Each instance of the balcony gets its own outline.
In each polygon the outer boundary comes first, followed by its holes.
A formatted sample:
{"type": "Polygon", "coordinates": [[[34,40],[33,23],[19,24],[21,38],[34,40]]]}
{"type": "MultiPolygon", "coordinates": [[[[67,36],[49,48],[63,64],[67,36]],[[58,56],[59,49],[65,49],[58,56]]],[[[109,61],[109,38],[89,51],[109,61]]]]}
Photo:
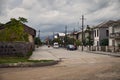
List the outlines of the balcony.
{"type": "Polygon", "coordinates": [[[117,33],[110,33],[110,38],[120,39],[120,32],[115,32],[117,33]]]}

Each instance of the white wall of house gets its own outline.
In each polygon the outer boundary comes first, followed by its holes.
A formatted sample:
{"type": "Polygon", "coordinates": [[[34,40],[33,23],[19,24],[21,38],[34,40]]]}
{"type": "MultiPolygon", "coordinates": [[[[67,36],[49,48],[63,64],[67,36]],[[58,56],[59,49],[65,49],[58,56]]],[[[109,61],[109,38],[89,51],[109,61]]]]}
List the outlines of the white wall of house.
{"type": "Polygon", "coordinates": [[[94,46],[98,46],[99,44],[99,28],[95,28],[97,29],[94,29],[94,46]]]}
{"type": "MultiPolygon", "coordinates": [[[[119,43],[120,45],[120,39],[116,39],[113,37],[114,38],[109,37],[109,46],[118,46],[119,43]]],[[[109,36],[111,33],[115,33],[119,32],[120,34],[120,26],[111,27],[113,26],[109,27],[109,36]]]]}
{"type": "Polygon", "coordinates": [[[28,38],[29,42],[34,43],[34,39],[32,35],[28,34],[28,38]]]}
{"type": "Polygon", "coordinates": [[[120,26],[116,26],[115,28],[114,26],[114,32],[120,32],[120,26]]]}
{"type": "Polygon", "coordinates": [[[118,46],[119,43],[120,45],[120,40],[115,40],[114,38],[110,38],[109,41],[109,46],[118,46]]]}
{"type": "Polygon", "coordinates": [[[89,34],[90,33],[86,32],[84,34],[86,39],[89,35],[89,34]]]}
{"type": "Polygon", "coordinates": [[[113,39],[110,38],[109,41],[109,46],[113,46],[113,39]]]}
{"type": "Polygon", "coordinates": [[[78,33],[78,40],[82,41],[82,33],[78,33]]]}
{"type": "Polygon", "coordinates": [[[111,25],[109,28],[109,36],[111,32],[112,34],[114,31],[113,32],[113,27],[111,25]]]}
{"type": "MultiPolygon", "coordinates": [[[[109,37],[109,46],[114,46],[114,45],[113,42],[114,44],[114,39],[109,37]]],[[[111,25],[109,28],[109,35],[114,32],[113,27],[111,25]]]]}
{"type": "Polygon", "coordinates": [[[119,40],[115,40],[115,46],[119,46],[117,45],[120,44],[120,38],[119,40]]]}

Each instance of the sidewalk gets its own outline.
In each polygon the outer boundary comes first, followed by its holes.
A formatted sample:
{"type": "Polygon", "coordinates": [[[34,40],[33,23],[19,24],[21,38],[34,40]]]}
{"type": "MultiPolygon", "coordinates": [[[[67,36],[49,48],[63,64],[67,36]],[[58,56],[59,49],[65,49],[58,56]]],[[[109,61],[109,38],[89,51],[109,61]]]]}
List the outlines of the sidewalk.
{"type": "Polygon", "coordinates": [[[36,48],[29,60],[50,60],[59,61],[59,59],[51,54],[51,53],[48,52],[49,49],[53,49],[51,48],[45,47],[45,49],[41,49],[41,47],[37,48],[36,48]]]}
{"type": "Polygon", "coordinates": [[[120,52],[117,53],[109,52],[97,51],[85,51],[85,52],[98,54],[108,55],[116,57],[120,57],[120,52]]]}

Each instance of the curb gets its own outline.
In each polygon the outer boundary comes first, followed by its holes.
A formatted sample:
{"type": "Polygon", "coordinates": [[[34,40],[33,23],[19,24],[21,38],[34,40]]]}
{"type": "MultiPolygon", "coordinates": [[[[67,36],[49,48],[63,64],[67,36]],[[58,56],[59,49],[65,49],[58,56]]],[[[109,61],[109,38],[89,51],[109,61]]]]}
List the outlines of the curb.
{"type": "Polygon", "coordinates": [[[99,52],[90,51],[86,51],[87,53],[91,53],[98,54],[107,55],[116,57],[120,57],[120,54],[111,53],[99,52]]]}
{"type": "Polygon", "coordinates": [[[40,62],[35,62],[37,63],[31,62],[25,62],[21,63],[23,62],[15,63],[8,63],[0,64],[0,68],[6,68],[13,67],[11,68],[16,67],[37,67],[50,66],[54,65],[59,63],[61,61],[52,61],[50,62],[42,62],[44,63],[40,62]]]}

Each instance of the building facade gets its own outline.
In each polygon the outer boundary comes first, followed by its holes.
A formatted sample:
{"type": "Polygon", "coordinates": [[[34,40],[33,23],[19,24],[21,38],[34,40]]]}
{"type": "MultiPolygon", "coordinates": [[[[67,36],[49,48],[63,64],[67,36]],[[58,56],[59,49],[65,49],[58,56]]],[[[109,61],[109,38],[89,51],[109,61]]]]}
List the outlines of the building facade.
{"type": "Polygon", "coordinates": [[[115,22],[113,21],[110,21],[102,23],[95,27],[94,28],[94,46],[102,46],[102,44],[101,44],[103,40],[107,39],[108,41],[109,37],[109,29],[110,25],[111,25],[115,22]]]}
{"type": "Polygon", "coordinates": [[[110,34],[109,39],[109,46],[120,46],[120,20],[116,21],[113,25],[109,27],[109,36],[110,34]]]}

